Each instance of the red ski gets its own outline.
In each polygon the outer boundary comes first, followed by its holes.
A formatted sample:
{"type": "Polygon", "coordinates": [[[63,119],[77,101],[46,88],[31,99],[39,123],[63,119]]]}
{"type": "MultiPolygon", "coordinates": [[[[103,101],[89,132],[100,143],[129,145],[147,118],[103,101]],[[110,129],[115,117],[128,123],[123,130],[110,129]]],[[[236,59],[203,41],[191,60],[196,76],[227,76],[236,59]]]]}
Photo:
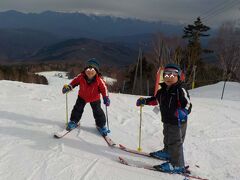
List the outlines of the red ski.
{"type": "MultiPolygon", "coordinates": [[[[107,144],[111,147],[115,147],[116,143],[109,137],[108,136],[104,136],[99,132],[102,137],[103,137],[107,144]]],[[[100,130],[96,127],[98,131],[100,130]]]]}
{"type": "Polygon", "coordinates": [[[150,153],[139,151],[132,149],[126,147],[121,144],[119,144],[118,148],[122,150],[130,153],[139,155],[152,158],[160,160],[165,161],[165,160],[158,157],[154,157],[150,155],[150,153]]]}
{"type": "Polygon", "coordinates": [[[106,136],[102,136],[107,143],[110,147],[114,147],[116,144],[110,137],[106,136]]]}
{"type": "MultiPolygon", "coordinates": [[[[141,168],[153,171],[156,171],[169,174],[173,174],[175,173],[171,173],[160,171],[156,169],[151,165],[141,165],[130,163],[125,159],[121,157],[119,157],[119,161],[120,163],[128,166],[137,168],[141,168]]],[[[180,174],[176,174],[179,175],[192,179],[204,180],[208,180],[209,179],[199,177],[199,176],[192,175],[187,173],[184,173],[180,174]]]]}

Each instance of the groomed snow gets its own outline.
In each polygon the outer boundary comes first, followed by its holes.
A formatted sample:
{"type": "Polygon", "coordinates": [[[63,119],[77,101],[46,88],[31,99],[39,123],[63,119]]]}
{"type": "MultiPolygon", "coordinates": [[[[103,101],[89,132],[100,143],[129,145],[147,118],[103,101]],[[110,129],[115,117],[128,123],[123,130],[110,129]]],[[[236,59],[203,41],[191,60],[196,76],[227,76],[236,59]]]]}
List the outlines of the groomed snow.
{"type": "MultiPolygon", "coordinates": [[[[128,180],[155,180],[164,179],[169,180],[184,179],[179,175],[170,175],[122,165],[118,161],[118,156],[122,156],[129,160],[137,163],[160,164],[161,161],[130,154],[119,150],[109,148],[103,139],[98,135],[90,106],[86,106],[81,122],[81,128],[72,132],[62,139],[53,139],[53,133],[62,129],[66,123],[65,96],[61,92],[62,86],[70,81],[63,76],[59,77],[57,72],[45,72],[41,73],[49,79],[49,85],[28,84],[24,83],[4,80],[0,81],[0,164],[0,180],[7,180],[128,180]]],[[[184,146],[186,164],[190,165],[193,174],[213,180],[239,179],[240,173],[240,83],[227,82],[224,99],[220,100],[223,82],[216,84],[195,89],[190,91],[193,108],[189,119],[187,133],[184,146]]],[[[112,138],[115,142],[123,144],[137,150],[138,144],[139,110],[135,105],[136,99],[140,96],[110,93],[111,105],[108,109],[108,113],[112,138]]],[[[153,107],[145,106],[143,110],[142,143],[142,150],[149,152],[162,148],[162,125],[159,113],[157,116],[153,111],[153,107]]],[[[77,97],[77,88],[68,95],[69,115],[77,97]]]]}

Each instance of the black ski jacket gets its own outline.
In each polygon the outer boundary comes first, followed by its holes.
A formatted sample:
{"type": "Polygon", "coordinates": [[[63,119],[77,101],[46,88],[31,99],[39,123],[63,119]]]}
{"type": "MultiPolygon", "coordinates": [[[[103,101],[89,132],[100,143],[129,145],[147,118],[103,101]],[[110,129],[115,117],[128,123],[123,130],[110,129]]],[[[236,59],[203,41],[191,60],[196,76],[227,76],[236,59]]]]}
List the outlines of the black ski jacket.
{"type": "Polygon", "coordinates": [[[169,124],[178,125],[178,119],[175,114],[178,107],[184,108],[188,111],[188,115],[191,111],[192,105],[190,101],[190,97],[188,92],[184,87],[183,89],[182,84],[180,81],[175,84],[169,87],[164,83],[161,83],[161,89],[157,91],[157,95],[149,98],[146,98],[146,104],[149,105],[156,105],[158,101],[158,103],[160,108],[162,118],[162,122],[169,124]]]}

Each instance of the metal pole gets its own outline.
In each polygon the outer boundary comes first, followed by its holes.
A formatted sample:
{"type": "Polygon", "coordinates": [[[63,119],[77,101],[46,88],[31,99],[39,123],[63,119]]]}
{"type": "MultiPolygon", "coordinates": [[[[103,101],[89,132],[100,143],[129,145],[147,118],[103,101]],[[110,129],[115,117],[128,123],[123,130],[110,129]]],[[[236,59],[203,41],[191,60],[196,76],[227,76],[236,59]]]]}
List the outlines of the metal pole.
{"type": "Polygon", "coordinates": [[[125,89],[125,79],[123,82],[122,93],[124,93],[125,89]]]}
{"type": "Polygon", "coordinates": [[[195,82],[196,70],[197,66],[195,64],[193,67],[193,75],[192,88],[193,90],[195,87],[195,82]]]}
{"type": "Polygon", "coordinates": [[[162,56],[163,46],[163,39],[161,42],[161,47],[159,55],[159,67],[163,66],[162,65],[162,61],[161,63],[162,56]]]}
{"type": "Polygon", "coordinates": [[[69,93],[66,93],[66,128],[68,124],[68,95],[67,94],[69,93]]]}
{"type": "Polygon", "coordinates": [[[222,92],[221,99],[222,100],[224,95],[225,87],[227,81],[225,79],[223,88],[222,92]]]}
{"type": "Polygon", "coordinates": [[[106,118],[108,130],[108,133],[110,133],[109,124],[108,117],[108,113],[107,106],[105,106],[106,108],[106,118]]]}
{"type": "Polygon", "coordinates": [[[143,87],[142,78],[142,52],[141,50],[140,63],[140,94],[143,95],[143,90],[142,85],[143,87]]]}
{"type": "Polygon", "coordinates": [[[132,94],[134,94],[135,87],[136,85],[137,75],[138,71],[138,67],[140,56],[141,47],[140,49],[139,47],[139,52],[137,64],[135,72],[134,81],[133,85],[132,94]]]}
{"type": "Polygon", "coordinates": [[[139,132],[139,145],[137,150],[140,152],[142,151],[141,144],[141,133],[142,119],[142,109],[143,105],[141,105],[140,108],[140,119],[139,132]]]}
{"type": "Polygon", "coordinates": [[[149,80],[147,80],[147,96],[149,96],[149,80]]]}

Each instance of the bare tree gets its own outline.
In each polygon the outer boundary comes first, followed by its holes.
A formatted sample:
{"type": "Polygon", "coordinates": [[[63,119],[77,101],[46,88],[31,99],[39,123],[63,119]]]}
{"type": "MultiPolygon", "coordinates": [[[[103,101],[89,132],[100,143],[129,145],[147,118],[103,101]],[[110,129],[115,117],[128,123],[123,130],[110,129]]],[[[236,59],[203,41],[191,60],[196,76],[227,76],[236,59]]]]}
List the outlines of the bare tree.
{"type": "Polygon", "coordinates": [[[240,30],[236,28],[235,23],[231,22],[227,22],[222,25],[215,40],[215,45],[214,49],[222,68],[223,68],[223,77],[225,81],[232,79],[236,80],[236,78],[239,74],[240,62],[240,30]]]}
{"type": "Polygon", "coordinates": [[[156,33],[153,38],[152,45],[153,43],[153,51],[154,61],[157,66],[156,67],[158,70],[158,67],[162,67],[164,65],[163,58],[163,34],[161,33],[156,33]]]}
{"type": "Polygon", "coordinates": [[[183,39],[182,41],[181,37],[169,37],[165,36],[161,33],[156,33],[153,37],[152,46],[153,44],[153,51],[154,61],[157,66],[157,68],[160,67],[162,67],[167,64],[173,61],[178,64],[179,55],[176,55],[176,51],[183,43],[183,39]]]}
{"type": "Polygon", "coordinates": [[[224,82],[221,99],[223,99],[223,98],[226,82],[230,80],[237,80],[237,77],[239,77],[240,63],[240,32],[238,28],[236,28],[236,23],[232,22],[227,22],[222,25],[219,31],[214,43],[215,45],[215,52],[217,56],[223,70],[223,78],[224,82]]]}

